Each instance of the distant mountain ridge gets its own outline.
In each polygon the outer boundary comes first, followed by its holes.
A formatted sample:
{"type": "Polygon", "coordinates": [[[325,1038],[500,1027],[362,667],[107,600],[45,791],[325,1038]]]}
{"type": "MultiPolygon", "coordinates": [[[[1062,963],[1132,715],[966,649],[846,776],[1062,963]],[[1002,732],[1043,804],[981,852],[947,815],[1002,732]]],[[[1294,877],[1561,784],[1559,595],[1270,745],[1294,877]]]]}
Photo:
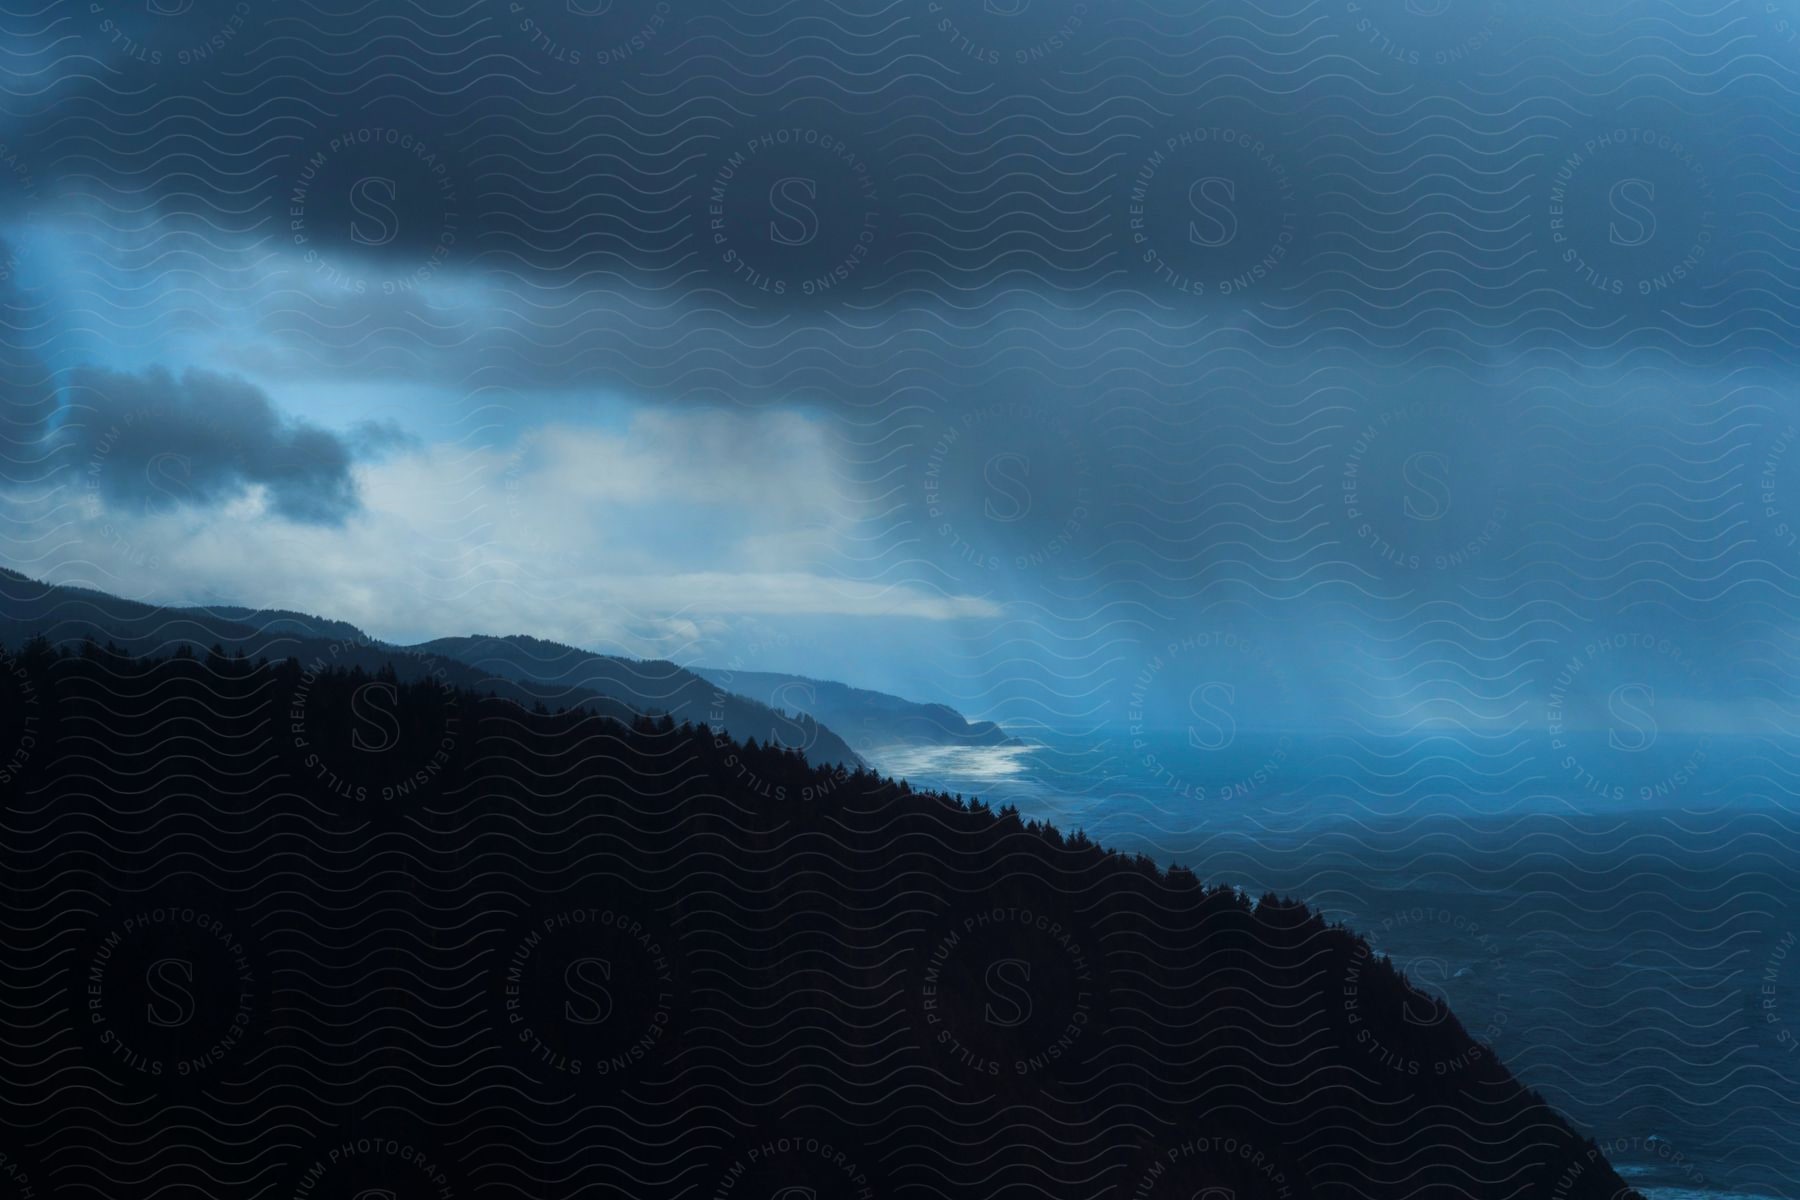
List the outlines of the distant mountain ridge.
{"type": "Polygon", "coordinates": [[[238,606],[194,606],[183,611],[210,613],[231,621],[273,633],[288,633],[305,638],[352,639],[357,638],[376,641],[359,628],[348,622],[287,610],[261,610],[238,606]]]}
{"type": "Polygon", "coordinates": [[[803,752],[810,761],[859,765],[864,761],[838,733],[815,717],[748,698],[668,661],[635,659],[598,653],[523,635],[477,636],[434,639],[409,649],[456,659],[494,677],[520,682],[572,696],[591,693],[629,698],[647,710],[729,731],[733,736],[803,752]]]}
{"type": "Polygon", "coordinates": [[[977,747],[1014,746],[1024,744],[991,721],[970,721],[947,705],[910,701],[893,695],[793,674],[695,666],[694,673],[722,687],[759,698],[776,707],[806,713],[834,729],[860,753],[877,753],[886,746],[956,746],[977,747]]]}
{"type": "MultiPolygon", "coordinates": [[[[133,655],[170,655],[185,649],[200,654],[216,646],[229,655],[241,653],[247,658],[287,659],[374,672],[389,665],[403,682],[431,678],[452,686],[487,692],[524,705],[551,704],[556,691],[513,680],[489,680],[469,664],[385,643],[348,624],[295,613],[219,607],[160,607],[85,588],[49,584],[0,568],[0,643],[13,651],[40,635],[55,647],[74,646],[86,641],[113,645],[133,655]]],[[[617,698],[594,693],[576,700],[614,719],[629,720],[643,711],[617,698]]]]}
{"type": "Polygon", "coordinates": [[[789,673],[706,667],[685,668],[671,662],[603,654],[526,635],[446,637],[410,645],[379,640],[349,622],[299,611],[230,605],[158,607],[79,587],[46,584],[0,568],[0,639],[12,647],[41,632],[59,645],[93,639],[141,654],[167,654],[183,644],[200,651],[215,645],[253,657],[325,658],[332,662],[374,669],[390,658],[402,679],[437,671],[457,686],[486,691],[524,703],[590,707],[621,720],[636,714],[663,714],[801,752],[818,763],[864,764],[888,749],[928,746],[971,747],[1017,746],[1023,744],[992,721],[970,721],[948,705],[915,701],[838,682],[789,673]]]}

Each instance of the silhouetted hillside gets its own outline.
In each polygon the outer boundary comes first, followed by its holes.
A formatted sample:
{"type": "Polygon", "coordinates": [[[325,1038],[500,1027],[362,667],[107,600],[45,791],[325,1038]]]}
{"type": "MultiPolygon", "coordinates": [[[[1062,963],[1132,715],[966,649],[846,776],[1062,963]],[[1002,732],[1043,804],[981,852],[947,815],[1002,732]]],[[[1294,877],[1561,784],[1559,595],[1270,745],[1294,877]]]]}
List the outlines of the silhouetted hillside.
{"type": "Polygon", "coordinates": [[[214,646],[250,657],[284,658],[372,672],[389,665],[401,680],[431,679],[529,704],[580,705],[620,720],[669,713],[803,750],[813,762],[860,764],[855,752],[832,731],[808,717],[788,715],[723,690],[672,664],[601,656],[528,638],[457,638],[412,647],[386,643],[345,622],[296,612],[227,606],[162,608],[87,589],[45,584],[7,570],[0,578],[0,643],[18,645],[31,636],[44,636],[57,646],[78,646],[89,639],[141,655],[165,655],[183,647],[201,655],[214,646]]]}
{"type": "Polygon", "coordinates": [[[957,746],[984,747],[1023,744],[989,721],[971,722],[946,705],[909,701],[893,695],[797,675],[696,666],[694,673],[722,687],[762,700],[776,707],[808,714],[838,733],[859,753],[870,754],[894,746],[957,746]]]}
{"type": "MultiPolygon", "coordinates": [[[[251,658],[294,658],[307,666],[360,668],[369,673],[388,667],[400,680],[426,680],[499,695],[524,704],[553,700],[567,692],[514,680],[493,680],[461,661],[384,643],[345,623],[319,619],[320,637],[304,632],[308,618],[301,614],[269,614],[262,620],[254,610],[156,607],[88,589],[46,584],[9,571],[0,577],[0,644],[19,645],[29,638],[40,636],[56,647],[78,647],[89,641],[112,645],[135,655],[160,656],[182,651],[202,655],[214,647],[251,658]],[[226,611],[246,614],[243,622],[226,617],[226,611]]],[[[627,721],[644,712],[615,698],[585,692],[578,701],[615,719],[627,721]]]]}
{"type": "Polygon", "coordinates": [[[301,1197],[627,1194],[633,1197],[1049,1196],[1229,1200],[1334,1196],[1612,1199],[1629,1194],[1595,1149],[1510,1076],[1437,1001],[1414,990],[1357,937],[1273,896],[1258,902],[987,807],[667,721],[626,726],[583,710],[536,712],[427,679],[208,655],[145,661],[92,648],[60,655],[40,642],[0,662],[0,757],[6,782],[0,1098],[12,1158],[71,1164],[66,1181],[137,1196],[197,1187],[211,1194],[301,1197]],[[86,1163],[104,1146],[107,1178],[86,1163]]]}

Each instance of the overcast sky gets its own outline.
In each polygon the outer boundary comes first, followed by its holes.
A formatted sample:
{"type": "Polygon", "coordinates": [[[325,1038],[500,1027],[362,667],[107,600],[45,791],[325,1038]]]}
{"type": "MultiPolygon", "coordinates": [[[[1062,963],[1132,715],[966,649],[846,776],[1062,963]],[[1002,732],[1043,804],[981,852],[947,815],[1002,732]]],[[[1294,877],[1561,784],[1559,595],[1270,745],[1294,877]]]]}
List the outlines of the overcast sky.
{"type": "Polygon", "coordinates": [[[5,563],[36,576],[167,602],[223,601],[318,611],[393,638],[517,631],[611,651],[812,673],[950,702],[972,715],[1085,730],[1188,704],[1193,646],[1240,691],[1249,724],[1502,728],[1540,719],[1563,664],[1606,642],[1607,686],[1651,685],[1669,721],[1700,728],[1779,719],[1800,591],[1800,413],[1792,368],[1800,242],[1791,149],[1800,90],[1799,10],[1753,0],[1680,9],[1424,0],[1263,4],[1070,0],[546,0],[540,5],[342,0],[307,6],[159,0],[0,16],[11,83],[0,117],[0,234],[6,245],[5,563]]]}

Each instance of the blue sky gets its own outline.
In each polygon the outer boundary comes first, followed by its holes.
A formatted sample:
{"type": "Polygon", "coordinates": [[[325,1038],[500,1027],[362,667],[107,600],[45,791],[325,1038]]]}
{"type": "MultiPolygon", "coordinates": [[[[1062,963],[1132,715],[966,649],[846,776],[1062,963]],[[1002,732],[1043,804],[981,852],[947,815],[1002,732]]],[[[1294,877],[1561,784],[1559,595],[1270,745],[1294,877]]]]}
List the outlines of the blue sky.
{"type": "Polygon", "coordinates": [[[1790,146],[1800,58],[1779,5],[1586,7],[1466,4],[877,3],[344,6],[343,19],[199,0],[94,14],[75,4],[0,19],[14,82],[0,119],[12,443],[5,561],[20,571],[152,599],[229,601],[316,610],[394,637],[519,631],[627,653],[803,671],[949,702],[972,714],[1075,731],[1118,726],[1135,695],[1179,726],[1195,676],[1161,666],[1171,645],[1229,635],[1250,647],[1229,676],[1245,725],[1492,729],[1540,719],[1565,659],[1606,637],[1630,638],[1606,659],[1614,688],[1647,684],[1674,725],[1741,729],[1784,719],[1758,673],[1790,652],[1800,494],[1792,461],[1795,220],[1790,146]]]}

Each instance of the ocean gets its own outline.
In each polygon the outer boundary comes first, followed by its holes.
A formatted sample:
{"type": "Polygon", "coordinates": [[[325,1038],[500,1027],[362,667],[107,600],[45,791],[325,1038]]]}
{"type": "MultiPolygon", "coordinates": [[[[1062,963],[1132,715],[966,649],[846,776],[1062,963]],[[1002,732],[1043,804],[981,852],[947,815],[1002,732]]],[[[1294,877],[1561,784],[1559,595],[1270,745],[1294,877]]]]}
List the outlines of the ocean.
{"type": "Polygon", "coordinates": [[[902,749],[879,754],[879,766],[915,782],[1017,808],[1112,847],[1191,867],[1203,881],[1296,897],[1368,937],[1423,989],[1445,998],[1467,1029],[1604,1148],[1622,1176],[1653,1199],[1794,1195],[1800,1172],[1800,811],[1800,753],[1768,739],[1660,735],[1636,740],[1613,733],[1548,735],[1530,732],[1488,739],[1426,732],[1411,737],[1255,735],[1218,746],[1192,734],[1039,738],[1029,745],[976,750],[902,749]]]}

